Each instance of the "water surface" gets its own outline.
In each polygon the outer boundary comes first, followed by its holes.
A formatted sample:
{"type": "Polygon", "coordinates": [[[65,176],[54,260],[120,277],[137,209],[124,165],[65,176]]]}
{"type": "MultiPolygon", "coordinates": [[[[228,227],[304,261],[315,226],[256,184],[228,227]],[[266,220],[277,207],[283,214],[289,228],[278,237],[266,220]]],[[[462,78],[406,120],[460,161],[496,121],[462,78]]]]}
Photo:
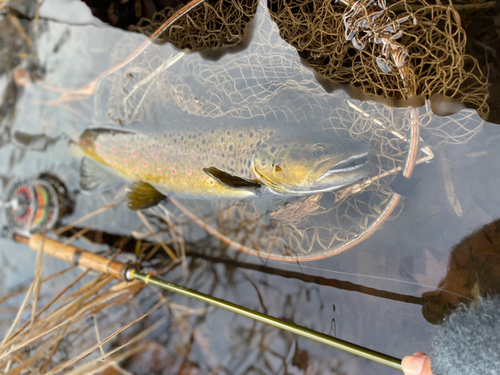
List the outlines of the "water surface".
{"type": "MultiPolygon", "coordinates": [[[[75,212],[61,221],[65,225],[108,204],[122,201],[125,187],[89,194],[79,192],[80,158],[70,145],[84,129],[97,126],[121,129],[132,123],[148,122],[165,128],[190,116],[196,118],[201,128],[206,118],[250,124],[259,121],[319,129],[370,144],[374,168],[369,178],[388,173],[357,192],[326,193],[315,201],[305,198],[221,203],[187,200],[169,201],[144,213],[167,243],[173,247],[172,226],[183,239],[186,259],[162,278],[399,358],[417,351],[427,351],[436,323],[446,315],[446,309],[496,289],[474,274],[488,271],[498,276],[500,271],[476,261],[476,273],[468,262],[457,263],[450,251],[470,234],[497,219],[500,211],[498,125],[484,121],[472,108],[444,117],[434,115],[429,100],[419,107],[393,108],[379,102],[355,100],[342,91],[326,92],[311,69],[303,64],[295,48],[284,41],[265,7],[259,7],[253,23],[254,32],[248,47],[213,60],[200,53],[184,53],[168,44],[148,46],[126,64],[103,75],[91,95],[67,91],[64,95],[53,88],[69,90],[82,87],[135,51],[147,40],[146,36],[113,28],[96,21],[81,3],[50,1],[43,3],[38,33],[33,40],[37,56],[30,59],[39,66],[39,79],[19,88],[12,121],[2,123],[4,134],[11,134],[0,148],[0,173],[4,185],[11,178],[33,178],[46,170],[62,179],[75,200],[75,212]],[[408,183],[391,180],[406,167],[415,123],[420,124],[418,162],[408,183]],[[191,214],[210,227],[210,234],[191,219],[191,214]],[[239,250],[227,245],[230,241],[239,244],[239,250]],[[285,261],[269,258],[290,257],[285,261]]],[[[158,366],[150,371],[180,372],[181,367],[195,373],[312,373],[379,374],[398,373],[321,345],[210,307],[206,312],[186,315],[192,330],[183,331],[170,319],[168,327],[156,330],[151,337],[169,352],[149,362],[147,351],[125,364],[130,371],[138,374],[148,366],[158,366]]],[[[142,220],[122,204],[81,224],[114,238],[149,233],[142,220]]],[[[23,246],[2,239],[2,290],[7,290],[32,278],[35,256],[23,246]]],[[[167,293],[170,302],[205,311],[206,305],[167,293]]],[[[47,260],[44,273],[50,274],[66,266],[60,261],[47,260]]],[[[149,289],[136,298],[142,303],[148,304],[158,296],[149,289]]],[[[92,245],[80,239],[78,244],[94,251],[107,248],[107,244],[92,245]]],[[[479,253],[477,260],[490,261],[499,258],[479,253]]],[[[5,91],[9,88],[7,72],[0,83],[5,91]]],[[[479,248],[473,240],[467,240],[473,254],[479,248]]],[[[497,225],[484,239],[492,243],[497,225]]],[[[125,319],[134,314],[127,310],[116,315],[125,319]]],[[[11,311],[19,300],[11,301],[11,311]]]]}

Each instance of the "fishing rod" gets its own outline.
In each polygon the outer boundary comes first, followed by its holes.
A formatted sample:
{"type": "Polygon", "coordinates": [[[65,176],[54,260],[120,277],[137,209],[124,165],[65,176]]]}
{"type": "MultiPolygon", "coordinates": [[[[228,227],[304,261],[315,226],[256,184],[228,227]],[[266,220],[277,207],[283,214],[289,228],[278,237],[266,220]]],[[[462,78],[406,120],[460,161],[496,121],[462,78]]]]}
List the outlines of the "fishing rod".
{"type": "Polygon", "coordinates": [[[62,242],[34,233],[30,237],[20,234],[13,234],[14,241],[28,245],[33,251],[43,251],[44,253],[71,263],[89,268],[125,281],[137,280],[148,285],[153,285],[165,290],[186,296],[269,325],[313,340],[330,346],[355,355],[402,371],[401,360],[373,350],[321,333],[302,326],[279,319],[266,314],[260,313],[236,304],[163,280],[154,276],[137,271],[133,265],[122,263],[62,242]]]}
{"type": "Polygon", "coordinates": [[[62,242],[47,237],[43,234],[51,230],[63,211],[60,204],[64,197],[61,192],[66,189],[56,189],[48,180],[40,179],[13,181],[7,185],[5,193],[0,201],[0,207],[4,210],[10,232],[14,241],[28,245],[33,251],[43,251],[44,254],[109,275],[120,280],[129,281],[137,280],[148,285],[153,285],[165,290],[180,294],[278,328],[299,335],[381,364],[401,370],[401,360],[343,340],[288,322],[200,292],[165,281],[150,274],[144,274],[136,270],[133,265],[122,263],[62,242]]]}

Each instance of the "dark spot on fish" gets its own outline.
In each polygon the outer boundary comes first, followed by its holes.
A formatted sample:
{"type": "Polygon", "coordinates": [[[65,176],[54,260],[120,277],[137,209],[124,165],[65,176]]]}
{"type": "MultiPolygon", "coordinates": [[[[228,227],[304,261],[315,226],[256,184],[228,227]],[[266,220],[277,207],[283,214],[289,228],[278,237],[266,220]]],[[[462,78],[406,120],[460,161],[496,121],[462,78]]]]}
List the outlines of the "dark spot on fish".
{"type": "Polygon", "coordinates": [[[269,134],[270,138],[274,133],[274,131],[270,131],[269,134]]]}
{"type": "Polygon", "coordinates": [[[251,139],[254,135],[254,133],[252,132],[251,133],[250,131],[249,136],[251,139]]]}
{"type": "Polygon", "coordinates": [[[284,146],[284,148],[288,148],[288,144],[284,144],[283,148],[284,146]]]}
{"type": "Polygon", "coordinates": [[[177,138],[174,138],[173,142],[176,143],[177,143],[177,138]]]}
{"type": "Polygon", "coordinates": [[[241,132],[239,135],[240,138],[243,138],[243,134],[241,132]]]}
{"type": "Polygon", "coordinates": [[[192,135],[190,135],[189,134],[188,139],[191,139],[192,137],[192,135]]]}
{"type": "Polygon", "coordinates": [[[251,163],[251,161],[249,160],[247,164],[247,165],[250,169],[251,163]]]}
{"type": "Polygon", "coordinates": [[[233,151],[234,148],[233,145],[230,145],[229,147],[229,151],[233,151]]]}
{"type": "Polygon", "coordinates": [[[256,147],[259,147],[261,145],[261,141],[258,141],[256,145],[256,147]]]}
{"type": "Polygon", "coordinates": [[[275,171],[279,172],[279,171],[283,170],[277,165],[275,167],[275,171]]]}
{"type": "Polygon", "coordinates": [[[206,140],[204,138],[202,141],[202,144],[206,144],[206,140]]]}
{"type": "Polygon", "coordinates": [[[276,151],[276,147],[274,146],[272,146],[270,150],[271,153],[275,153],[276,151]]]}
{"type": "Polygon", "coordinates": [[[221,156],[223,158],[225,158],[225,153],[222,153],[221,156]]]}
{"type": "Polygon", "coordinates": [[[234,165],[234,160],[231,160],[231,165],[234,165]]]}
{"type": "Polygon", "coordinates": [[[224,137],[221,137],[221,143],[224,143],[225,139],[224,137]]]}
{"type": "Polygon", "coordinates": [[[215,129],[212,129],[211,132],[211,134],[214,134],[215,133],[215,129]]]}
{"type": "Polygon", "coordinates": [[[240,171],[240,175],[241,173],[243,176],[244,172],[244,169],[241,169],[240,171]]]}
{"type": "Polygon", "coordinates": [[[230,136],[230,131],[227,131],[227,135],[230,136]]]}
{"type": "Polygon", "coordinates": [[[184,141],[184,136],[181,136],[180,140],[183,141],[184,141]]]}
{"type": "Polygon", "coordinates": [[[266,163],[266,160],[264,159],[261,160],[261,164],[263,167],[266,163]]]}
{"type": "Polygon", "coordinates": [[[193,135],[192,138],[195,139],[198,137],[195,135],[193,135]]]}

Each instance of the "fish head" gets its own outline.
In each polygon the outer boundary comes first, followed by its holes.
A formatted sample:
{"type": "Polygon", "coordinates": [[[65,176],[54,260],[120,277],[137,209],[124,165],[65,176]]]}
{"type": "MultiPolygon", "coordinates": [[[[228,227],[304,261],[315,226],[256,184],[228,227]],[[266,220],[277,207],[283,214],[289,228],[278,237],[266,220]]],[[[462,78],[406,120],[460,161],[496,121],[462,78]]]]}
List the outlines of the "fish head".
{"type": "Polygon", "coordinates": [[[276,134],[259,147],[254,155],[253,166],[256,172],[269,189],[278,194],[285,195],[306,195],[334,190],[351,184],[367,176],[373,166],[367,158],[369,151],[369,146],[363,143],[342,139],[332,132],[292,131],[276,134]]]}

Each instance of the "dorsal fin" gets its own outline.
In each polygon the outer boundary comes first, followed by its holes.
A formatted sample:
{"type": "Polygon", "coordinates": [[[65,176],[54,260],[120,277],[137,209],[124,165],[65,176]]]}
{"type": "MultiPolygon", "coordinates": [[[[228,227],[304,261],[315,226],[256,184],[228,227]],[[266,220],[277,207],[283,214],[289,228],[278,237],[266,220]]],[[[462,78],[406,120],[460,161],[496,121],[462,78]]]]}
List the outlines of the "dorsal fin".
{"type": "Polygon", "coordinates": [[[129,190],[126,195],[126,202],[128,208],[135,211],[140,210],[146,209],[155,205],[162,200],[167,197],[158,191],[158,190],[148,183],[140,181],[133,183],[129,188],[129,190]]]}
{"type": "Polygon", "coordinates": [[[227,172],[221,170],[215,167],[209,167],[203,169],[208,175],[221,183],[233,188],[254,190],[254,191],[259,189],[263,186],[259,182],[245,179],[238,176],[233,175],[227,172]]]}
{"type": "Polygon", "coordinates": [[[83,191],[101,191],[109,189],[123,181],[121,178],[110,172],[110,170],[92,159],[87,158],[83,158],[80,167],[80,186],[83,191]]]}

